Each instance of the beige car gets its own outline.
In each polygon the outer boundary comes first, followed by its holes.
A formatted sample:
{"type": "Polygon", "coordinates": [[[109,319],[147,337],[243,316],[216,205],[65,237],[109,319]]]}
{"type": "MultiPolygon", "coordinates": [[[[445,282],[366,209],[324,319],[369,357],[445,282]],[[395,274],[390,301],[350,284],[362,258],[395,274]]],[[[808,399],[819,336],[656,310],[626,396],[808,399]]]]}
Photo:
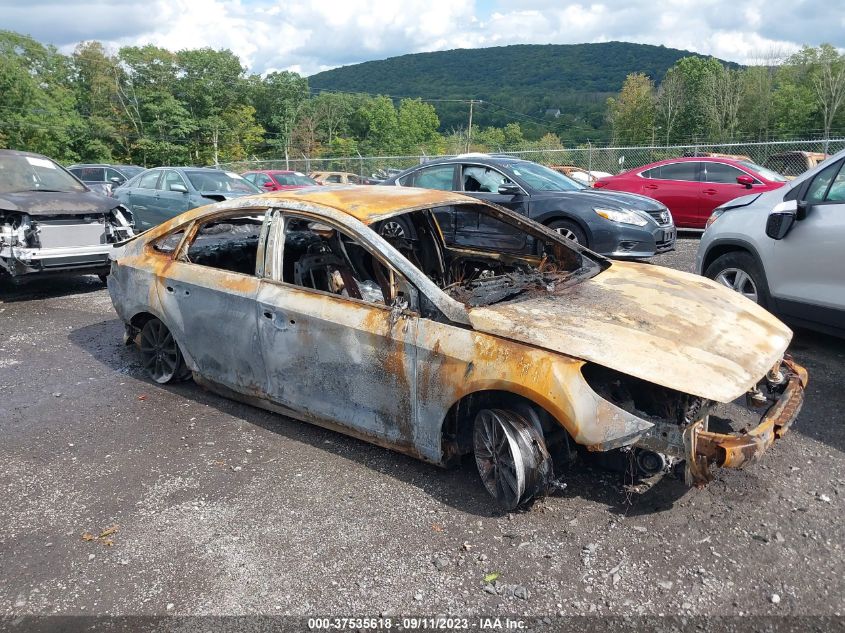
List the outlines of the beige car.
{"type": "Polygon", "coordinates": [[[151,378],[161,384],[193,375],[195,381],[223,395],[360,438],[444,467],[458,464],[464,455],[473,455],[484,486],[503,507],[512,508],[549,490],[580,451],[628,451],[645,473],[667,469],[684,459],[689,483],[706,483],[711,464],[737,468],[755,459],[790,427],[803,401],[806,372],[785,355],[791,331],[761,307],[711,280],[653,265],[611,261],[514,212],[457,193],[401,187],[345,187],[278,192],[232,200],[189,211],[125,243],[115,255],[108,284],[113,303],[151,378]],[[454,206],[457,218],[524,234],[535,242],[537,255],[446,245],[434,210],[454,206]],[[709,413],[717,404],[746,399],[760,425],[734,431],[708,429],[709,413]],[[416,239],[382,237],[379,225],[399,216],[413,225],[416,239]]]}
{"type": "Polygon", "coordinates": [[[312,171],[307,175],[321,184],[367,184],[364,178],[356,174],[350,172],[330,171],[312,171]]]}

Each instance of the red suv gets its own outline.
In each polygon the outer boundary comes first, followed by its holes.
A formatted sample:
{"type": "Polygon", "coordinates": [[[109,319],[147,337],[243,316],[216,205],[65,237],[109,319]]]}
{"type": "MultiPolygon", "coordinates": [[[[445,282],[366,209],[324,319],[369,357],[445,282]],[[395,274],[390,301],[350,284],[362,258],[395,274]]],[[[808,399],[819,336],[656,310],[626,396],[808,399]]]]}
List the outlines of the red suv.
{"type": "Polygon", "coordinates": [[[242,173],[242,177],[251,182],[260,188],[265,191],[273,191],[297,189],[305,187],[319,185],[315,180],[300,172],[285,170],[259,170],[242,173]]]}
{"type": "Polygon", "coordinates": [[[770,190],[783,186],[786,181],[785,177],[771,170],[748,161],[711,157],[685,157],[665,160],[649,164],[615,176],[600,178],[592,187],[641,194],[658,200],[670,208],[677,228],[704,229],[707,220],[714,208],[737,197],[770,190]]]}

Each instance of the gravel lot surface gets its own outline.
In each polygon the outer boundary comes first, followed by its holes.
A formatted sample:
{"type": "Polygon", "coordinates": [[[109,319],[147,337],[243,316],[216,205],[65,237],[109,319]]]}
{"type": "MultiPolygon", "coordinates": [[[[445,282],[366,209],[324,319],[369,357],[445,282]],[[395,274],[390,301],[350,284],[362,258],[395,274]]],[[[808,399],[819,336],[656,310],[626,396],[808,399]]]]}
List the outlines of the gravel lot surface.
{"type": "MultiPolygon", "coordinates": [[[[94,276],[72,280],[41,280],[20,288],[3,287],[0,308],[0,492],[0,617],[27,614],[460,614],[473,615],[628,614],[839,615],[845,601],[845,424],[845,341],[799,330],[790,351],[810,372],[807,402],[793,430],[756,464],[743,471],[721,471],[707,488],[691,490],[670,477],[633,489],[616,473],[583,467],[569,475],[567,489],[512,515],[498,512],[479,481],[473,461],[448,472],[344,436],[217,397],[190,383],[161,387],[144,378],[134,348],[121,345],[122,330],[107,293],[94,276]]],[[[692,271],[697,239],[683,238],[675,251],[654,262],[692,271]]]]}

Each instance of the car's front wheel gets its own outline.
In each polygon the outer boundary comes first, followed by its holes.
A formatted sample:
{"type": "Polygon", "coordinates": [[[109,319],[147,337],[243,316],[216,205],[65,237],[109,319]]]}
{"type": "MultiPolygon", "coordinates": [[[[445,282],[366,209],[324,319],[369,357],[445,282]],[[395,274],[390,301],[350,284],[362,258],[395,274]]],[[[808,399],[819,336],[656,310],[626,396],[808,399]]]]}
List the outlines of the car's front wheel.
{"type": "Polygon", "coordinates": [[[552,478],[552,462],[541,433],[521,415],[509,409],[482,409],[475,418],[473,437],[475,461],[484,486],[503,508],[510,510],[535,496],[544,493],[552,478]]]}
{"type": "Polygon", "coordinates": [[[169,329],[158,318],[151,318],[145,323],[140,332],[138,342],[142,365],[147,375],[160,385],[185,379],[189,373],[180,350],[176,341],[169,329]]]}
{"type": "Polygon", "coordinates": [[[755,260],[750,254],[743,252],[731,252],[719,257],[708,266],[704,275],[725,286],[734,290],[763,307],[767,307],[769,302],[767,285],[764,274],[755,260]]]}
{"type": "Polygon", "coordinates": [[[548,224],[549,228],[566,238],[578,243],[583,246],[589,247],[588,239],[583,229],[577,224],[569,220],[556,220],[548,224]]]}

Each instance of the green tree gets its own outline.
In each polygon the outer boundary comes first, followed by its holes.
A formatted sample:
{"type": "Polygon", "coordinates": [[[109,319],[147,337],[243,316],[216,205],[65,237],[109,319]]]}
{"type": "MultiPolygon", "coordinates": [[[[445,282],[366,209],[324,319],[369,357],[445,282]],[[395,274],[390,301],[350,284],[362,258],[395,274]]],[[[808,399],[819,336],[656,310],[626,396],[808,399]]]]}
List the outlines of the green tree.
{"type": "Polygon", "coordinates": [[[434,107],[430,103],[425,103],[418,99],[402,99],[397,114],[397,135],[396,144],[399,152],[405,154],[436,153],[443,144],[441,136],[438,131],[440,123],[434,107]]]}
{"type": "Polygon", "coordinates": [[[267,138],[266,144],[274,153],[282,152],[288,161],[291,145],[292,132],[302,109],[308,98],[308,81],[294,72],[270,72],[262,81],[260,77],[252,77],[249,83],[249,90],[256,113],[256,122],[266,130],[267,138]]]}
{"type": "Polygon", "coordinates": [[[68,58],[62,55],[53,46],[45,46],[28,37],[8,31],[0,31],[0,143],[10,148],[39,152],[59,160],[72,161],[78,158],[74,148],[85,133],[84,123],[76,108],[76,100],[71,85],[72,69],[68,58]]]}
{"type": "Polygon", "coordinates": [[[653,80],[641,73],[633,73],[628,75],[620,93],[617,98],[610,97],[607,102],[608,108],[608,115],[615,139],[623,145],[644,144],[648,143],[653,139],[655,120],[655,93],[653,80]]]}
{"type": "Polygon", "coordinates": [[[678,114],[676,126],[677,131],[676,138],[686,141],[701,138],[706,138],[709,127],[709,89],[713,84],[712,77],[722,72],[723,68],[722,64],[714,58],[704,58],[695,56],[681,58],[673,67],[683,79],[683,91],[685,96],[678,114]]]}

